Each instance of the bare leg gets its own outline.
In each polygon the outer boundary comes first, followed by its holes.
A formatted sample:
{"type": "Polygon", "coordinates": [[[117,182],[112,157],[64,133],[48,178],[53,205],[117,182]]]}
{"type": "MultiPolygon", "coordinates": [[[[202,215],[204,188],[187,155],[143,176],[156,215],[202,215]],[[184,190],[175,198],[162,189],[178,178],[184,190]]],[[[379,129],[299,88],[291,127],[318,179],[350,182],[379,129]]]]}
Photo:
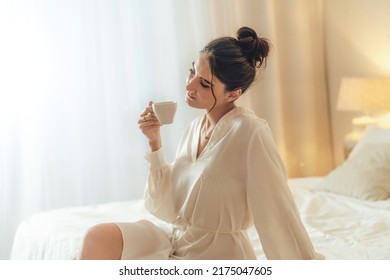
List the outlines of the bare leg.
{"type": "Polygon", "coordinates": [[[123,246],[123,241],[121,232],[119,228],[116,224],[110,223],[105,223],[103,224],[99,224],[91,228],[87,233],[85,237],[81,253],[79,259],[100,260],[111,260],[120,259],[122,254],[123,246]]]}

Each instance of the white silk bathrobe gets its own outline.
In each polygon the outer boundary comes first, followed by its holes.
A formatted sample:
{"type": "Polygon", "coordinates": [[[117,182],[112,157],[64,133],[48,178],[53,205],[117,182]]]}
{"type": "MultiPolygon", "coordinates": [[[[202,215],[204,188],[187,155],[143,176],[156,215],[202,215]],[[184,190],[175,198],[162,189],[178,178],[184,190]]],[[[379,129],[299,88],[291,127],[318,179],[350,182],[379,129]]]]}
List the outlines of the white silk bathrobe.
{"type": "Polygon", "coordinates": [[[246,230],[254,224],[260,239],[265,254],[268,259],[311,259],[322,258],[314,250],[305,228],[302,223],[292,195],[288,186],[286,172],[266,121],[259,118],[251,111],[238,106],[224,116],[217,124],[206,147],[197,158],[197,154],[202,118],[195,119],[186,129],[181,139],[174,162],[168,164],[163,149],[147,153],[146,157],[150,164],[150,171],[145,192],[145,206],[151,213],[172,226],[155,225],[145,220],[133,223],[118,223],[123,235],[124,245],[122,259],[256,259],[255,254],[247,235],[246,230]]]}

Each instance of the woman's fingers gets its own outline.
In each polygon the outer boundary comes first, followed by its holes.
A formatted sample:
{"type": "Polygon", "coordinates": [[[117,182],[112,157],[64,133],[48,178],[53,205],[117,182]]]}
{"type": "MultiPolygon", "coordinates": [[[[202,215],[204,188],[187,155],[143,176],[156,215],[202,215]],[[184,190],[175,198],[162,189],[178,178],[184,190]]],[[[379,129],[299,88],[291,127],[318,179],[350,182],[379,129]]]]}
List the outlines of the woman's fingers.
{"type": "Polygon", "coordinates": [[[141,114],[141,115],[138,121],[138,124],[145,123],[151,121],[157,121],[158,123],[158,120],[154,114],[155,113],[149,113],[145,114],[141,114]]]}
{"type": "Polygon", "coordinates": [[[147,107],[140,115],[140,117],[146,116],[147,115],[153,113],[153,111],[151,107],[147,107]]]}
{"type": "Polygon", "coordinates": [[[148,113],[143,115],[142,114],[138,121],[139,127],[141,129],[146,128],[150,128],[154,126],[161,126],[158,120],[154,114],[152,113],[148,113]]]}
{"type": "Polygon", "coordinates": [[[146,107],[144,111],[140,114],[140,118],[141,117],[145,116],[149,114],[153,114],[154,113],[153,110],[152,106],[153,102],[151,101],[149,101],[148,106],[149,107],[146,107]]]}
{"type": "Polygon", "coordinates": [[[144,127],[146,126],[157,125],[161,126],[160,125],[157,119],[142,120],[144,119],[142,117],[138,122],[139,125],[144,127]]]}
{"type": "Polygon", "coordinates": [[[153,102],[151,101],[150,100],[148,108],[147,106],[144,111],[140,114],[140,118],[138,119],[138,123],[139,127],[143,132],[146,136],[147,133],[148,135],[153,131],[158,130],[161,125],[160,124],[157,118],[154,114],[152,107],[153,102]]]}

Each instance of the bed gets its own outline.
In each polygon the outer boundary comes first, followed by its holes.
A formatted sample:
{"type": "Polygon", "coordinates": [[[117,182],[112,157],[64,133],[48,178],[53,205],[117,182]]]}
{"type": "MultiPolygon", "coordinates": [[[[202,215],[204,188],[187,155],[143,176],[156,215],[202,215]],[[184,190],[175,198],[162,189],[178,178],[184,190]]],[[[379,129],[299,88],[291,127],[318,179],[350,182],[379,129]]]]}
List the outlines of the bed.
{"type": "MultiPolygon", "coordinates": [[[[289,178],[289,184],[300,212],[303,221],[316,250],[327,258],[336,260],[345,259],[351,260],[380,259],[390,260],[390,130],[378,127],[370,127],[356,146],[347,160],[324,177],[289,178]]],[[[143,200],[134,200],[53,210],[36,214],[24,220],[17,229],[11,254],[11,259],[37,259],[44,260],[48,259],[63,260],[77,258],[84,234],[88,228],[98,223],[115,221],[120,222],[147,219],[157,223],[162,222],[144,210],[143,200]]],[[[250,228],[248,232],[258,259],[266,259],[254,228],[250,228]]]]}

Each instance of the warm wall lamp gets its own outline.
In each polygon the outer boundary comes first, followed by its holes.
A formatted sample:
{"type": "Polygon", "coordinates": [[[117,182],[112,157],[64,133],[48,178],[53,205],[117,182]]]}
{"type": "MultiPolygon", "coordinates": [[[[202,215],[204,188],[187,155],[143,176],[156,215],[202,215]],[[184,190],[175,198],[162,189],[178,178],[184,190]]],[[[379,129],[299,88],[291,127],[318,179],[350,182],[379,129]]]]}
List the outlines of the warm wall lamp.
{"type": "Polygon", "coordinates": [[[340,111],[361,112],[362,116],[353,119],[352,121],[354,128],[345,138],[344,141],[345,156],[347,157],[354,146],[360,138],[368,125],[378,125],[379,119],[372,116],[372,113],[384,113],[390,111],[390,78],[343,78],[341,82],[340,87],[337,105],[337,109],[340,111]]]}

